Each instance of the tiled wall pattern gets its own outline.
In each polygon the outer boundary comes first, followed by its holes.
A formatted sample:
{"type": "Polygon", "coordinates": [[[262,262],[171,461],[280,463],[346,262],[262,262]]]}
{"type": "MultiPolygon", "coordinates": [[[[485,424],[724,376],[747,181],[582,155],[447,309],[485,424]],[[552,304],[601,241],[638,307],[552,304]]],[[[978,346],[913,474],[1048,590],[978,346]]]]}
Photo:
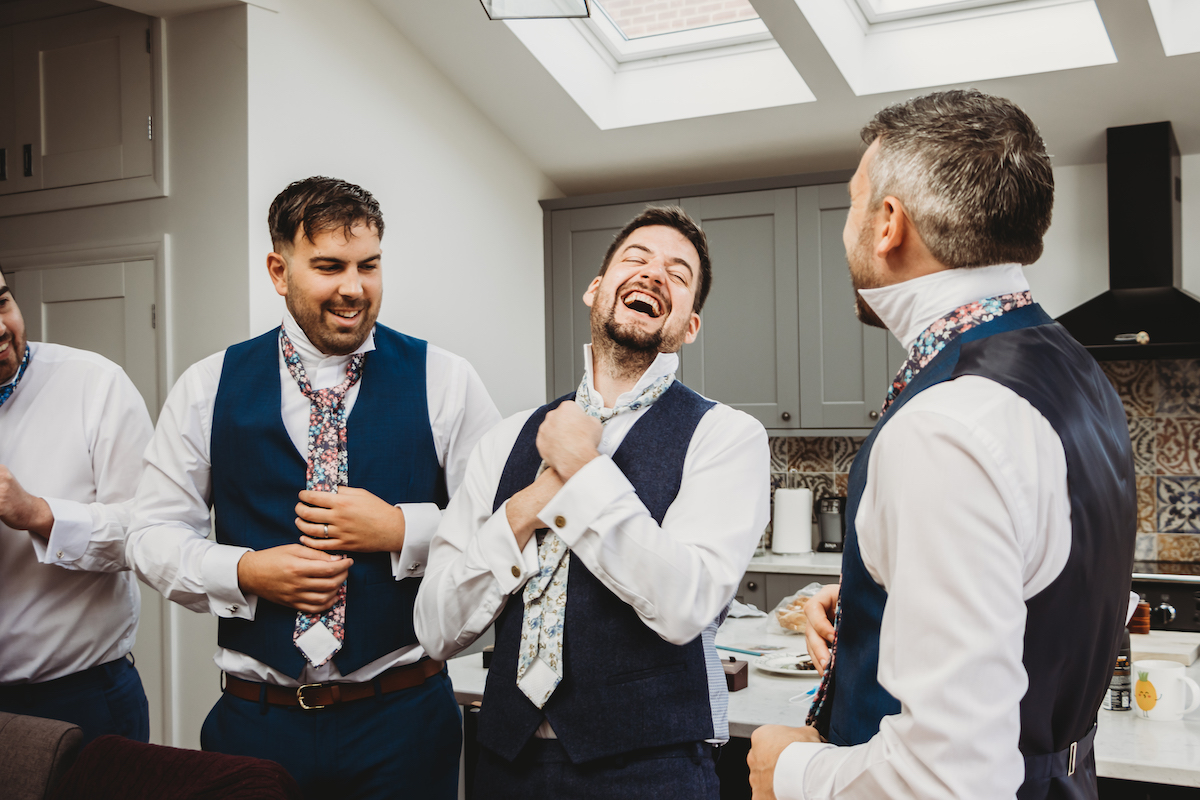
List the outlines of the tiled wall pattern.
{"type": "MultiPolygon", "coordinates": [[[[1106,361],[1100,364],[1117,390],[1126,411],[1134,453],[1138,503],[1138,529],[1136,556],[1139,560],[1200,561],[1200,360],[1106,361]]],[[[815,497],[846,495],[848,471],[863,439],[858,437],[771,437],[771,489],[810,487],[815,497]]],[[[770,547],[769,526],[762,546],[770,547]]]]}
{"type": "Polygon", "coordinates": [[[1177,561],[1200,561],[1200,360],[1178,360],[1102,362],[1101,366],[1117,390],[1126,411],[1133,446],[1138,498],[1137,558],[1144,560],[1177,561]]]}
{"type": "MultiPolygon", "coordinates": [[[[828,496],[846,496],[849,468],[864,438],[860,437],[772,437],[770,441],[772,501],[775,488],[809,488],[813,491],[815,513],[817,499],[828,496]]],[[[771,531],[769,525],[763,543],[764,548],[769,548],[771,531]]]]}

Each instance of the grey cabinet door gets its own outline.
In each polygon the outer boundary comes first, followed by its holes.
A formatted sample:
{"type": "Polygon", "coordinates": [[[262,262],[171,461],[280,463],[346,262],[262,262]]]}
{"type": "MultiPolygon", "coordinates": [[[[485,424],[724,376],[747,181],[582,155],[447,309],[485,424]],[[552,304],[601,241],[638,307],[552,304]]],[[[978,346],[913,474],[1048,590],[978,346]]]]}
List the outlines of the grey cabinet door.
{"type": "Polygon", "coordinates": [[[797,189],[799,284],[799,341],[801,420],[802,428],[871,428],[875,423],[892,376],[888,340],[892,337],[886,331],[861,324],[854,313],[854,294],[848,271],[842,235],[850,203],[844,183],[797,189]]]}
{"type": "MultiPolygon", "coordinates": [[[[559,397],[576,389],[584,371],[583,345],[590,342],[590,310],[583,302],[582,297],[589,284],[599,273],[605,253],[614,238],[626,224],[646,207],[647,203],[631,203],[588,208],[553,211],[551,215],[551,285],[547,287],[551,300],[550,306],[553,347],[551,398],[559,397]]],[[[678,205],[678,200],[657,201],[652,205],[678,205]]]]}
{"type": "Polygon", "coordinates": [[[697,392],[755,416],[766,428],[791,429],[799,427],[799,381],[797,346],[795,188],[682,199],[682,206],[707,233],[714,274],[713,289],[701,314],[702,326],[695,342],[682,348],[682,379],[697,392]]]}

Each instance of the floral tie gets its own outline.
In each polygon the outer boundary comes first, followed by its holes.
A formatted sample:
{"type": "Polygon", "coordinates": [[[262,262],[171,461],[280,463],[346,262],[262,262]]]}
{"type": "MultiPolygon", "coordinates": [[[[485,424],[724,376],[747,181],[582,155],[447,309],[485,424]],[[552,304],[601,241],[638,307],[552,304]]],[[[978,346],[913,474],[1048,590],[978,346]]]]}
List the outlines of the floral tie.
{"type": "MultiPolygon", "coordinates": [[[[523,593],[524,612],[517,675],[517,687],[539,708],[543,708],[563,677],[563,639],[570,558],[569,548],[557,534],[547,529],[539,529],[538,534],[539,572],[526,583],[523,593]]],[[[604,407],[602,398],[592,395],[585,375],[574,399],[586,413],[604,423],[620,414],[634,412],[652,404],[665,393],[674,380],[674,374],[668,374],[652,383],[630,402],[617,405],[611,409],[604,407]]],[[[543,462],[538,471],[539,476],[548,466],[543,462]]]]}
{"type": "MultiPolygon", "coordinates": [[[[285,330],[280,328],[280,342],[285,361],[301,392],[310,402],[306,488],[310,490],[336,493],[337,487],[347,485],[346,414],[344,399],[347,392],[360,378],[365,354],[355,354],[347,364],[345,380],[336,386],[314,391],[298,355],[285,330]]],[[[332,607],[319,614],[297,613],[293,641],[313,666],[321,667],[341,648],[344,637],[346,586],[343,582],[332,607]]]]}
{"type": "Polygon", "coordinates": [[[0,406],[3,406],[6,401],[10,398],[20,382],[26,370],[30,357],[30,348],[26,345],[25,351],[14,380],[0,389],[0,406]]]}
{"type": "MultiPolygon", "coordinates": [[[[882,410],[885,414],[907,386],[934,357],[944,349],[947,344],[970,329],[999,317],[1005,313],[1033,303],[1030,291],[1024,291],[997,296],[966,304],[935,321],[920,334],[910,349],[910,357],[898,372],[890,387],[882,410]]],[[[842,607],[840,601],[835,616],[834,638],[830,648],[830,658],[818,691],[806,719],[806,725],[816,725],[823,712],[832,687],[837,648],[837,641],[842,615],[842,607]]]]}

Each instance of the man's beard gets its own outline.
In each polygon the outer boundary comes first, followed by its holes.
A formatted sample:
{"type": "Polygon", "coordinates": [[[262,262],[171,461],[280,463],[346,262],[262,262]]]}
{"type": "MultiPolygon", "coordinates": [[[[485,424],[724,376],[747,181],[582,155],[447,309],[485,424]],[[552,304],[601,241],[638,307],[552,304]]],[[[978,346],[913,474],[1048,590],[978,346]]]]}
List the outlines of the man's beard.
{"type": "Polygon", "coordinates": [[[352,330],[341,332],[330,331],[323,321],[324,307],[314,309],[310,306],[292,302],[291,297],[285,297],[285,302],[294,319],[313,345],[322,353],[329,356],[348,355],[358,349],[366,340],[374,325],[377,314],[369,315],[370,309],[368,304],[359,309],[363,313],[364,320],[352,330]]]}
{"type": "Polygon", "coordinates": [[[14,377],[20,369],[20,365],[23,360],[26,347],[26,340],[24,336],[19,337],[11,332],[6,340],[0,341],[0,346],[7,340],[10,346],[10,351],[5,353],[3,357],[5,363],[0,365],[0,384],[6,383],[14,377]],[[11,369],[7,366],[11,360],[11,369]]]}
{"type": "Polygon", "coordinates": [[[888,329],[885,324],[859,293],[859,289],[869,289],[878,288],[883,285],[876,275],[871,274],[868,254],[871,243],[872,233],[869,227],[864,226],[860,231],[858,240],[854,248],[846,254],[854,293],[856,315],[863,324],[873,327],[888,329]]]}

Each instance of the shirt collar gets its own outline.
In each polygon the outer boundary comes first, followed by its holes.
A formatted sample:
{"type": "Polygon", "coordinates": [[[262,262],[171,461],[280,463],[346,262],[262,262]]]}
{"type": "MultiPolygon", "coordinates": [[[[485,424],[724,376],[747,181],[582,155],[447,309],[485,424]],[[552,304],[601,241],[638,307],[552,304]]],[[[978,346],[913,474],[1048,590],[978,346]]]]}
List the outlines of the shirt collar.
{"type": "MultiPolygon", "coordinates": [[[[660,352],[655,359],[632,388],[610,402],[608,398],[603,398],[606,406],[613,407],[627,401],[631,401],[640,395],[644,389],[654,382],[666,375],[675,373],[679,363],[678,353],[666,353],[660,352]]],[[[594,397],[601,397],[594,384],[593,375],[592,348],[590,343],[584,345],[585,378],[589,390],[594,397]]]]}
{"type": "Polygon", "coordinates": [[[1030,290],[1021,265],[1015,264],[1002,264],[984,267],[948,269],[885,287],[858,290],[863,299],[907,350],[930,324],[963,305],[995,296],[1030,290]]]}
{"type": "Polygon", "coordinates": [[[298,355],[302,364],[307,372],[315,371],[318,367],[331,364],[336,365],[346,364],[353,355],[369,352],[375,349],[373,328],[361,346],[352,353],[344,355],[327,355],[320,351],[309,339],[289,311],[285,310],[282,324],[298,355]]]}

